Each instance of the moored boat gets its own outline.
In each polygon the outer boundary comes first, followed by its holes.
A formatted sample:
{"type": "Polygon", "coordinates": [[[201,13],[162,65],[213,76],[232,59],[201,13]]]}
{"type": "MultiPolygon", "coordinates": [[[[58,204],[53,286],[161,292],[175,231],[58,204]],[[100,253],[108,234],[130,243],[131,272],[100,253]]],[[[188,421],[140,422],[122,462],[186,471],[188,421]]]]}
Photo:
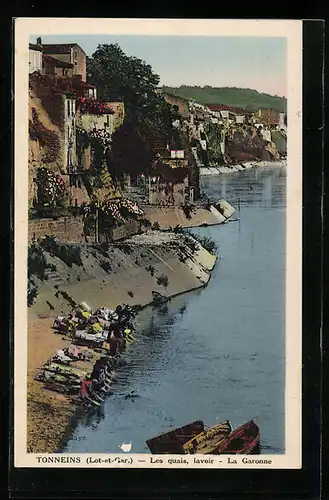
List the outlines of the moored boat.
{"type": "Polygon", "coordinates": [[[183,445],[184,453],[189,454],[213,454],[214,452],[230,434],[232,430],[229,420],[226,421],[211,427],[198,435],[194,437],[183,445]]]}
{"type": "Polygon", "coordinates": [[[194,437],[198,435],[204,431],[204,425],[202,421],[196,421],[179,428],[175,429],[166,433],[162,434],[151,439],[146,441],[147,446],[153,454],[184,454],[183,445],[194,437]]]}
{"type": "Polygon", "coordinates": [[[214,454],[248,454],[257,453],[259,450],[260,435],[259,428],[256,423],[252,419],[250,421],[242,425],[233,431],[217,448],[214,454]]]}

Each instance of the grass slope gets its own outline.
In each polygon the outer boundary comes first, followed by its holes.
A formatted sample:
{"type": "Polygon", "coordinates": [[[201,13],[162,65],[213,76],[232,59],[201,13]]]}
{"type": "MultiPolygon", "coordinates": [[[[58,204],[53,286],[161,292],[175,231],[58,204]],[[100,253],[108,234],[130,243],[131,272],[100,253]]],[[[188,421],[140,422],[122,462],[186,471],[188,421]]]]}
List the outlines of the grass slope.
{"type": "Polygon", "coordinates": [[[173,93],[183,98],[192,99],[201,104],[223,104],[235,107],[242,108],[253,111],[263,108],[270,108],[279,111],[286,111],[287,107],[287,102],[286,98],[257,92],[256,90],[231,87],[225,87],[219,88],[208,86],[201,87],[195,86],[191,86],[169,87],[163,86],[163,90],[173,93]]]}

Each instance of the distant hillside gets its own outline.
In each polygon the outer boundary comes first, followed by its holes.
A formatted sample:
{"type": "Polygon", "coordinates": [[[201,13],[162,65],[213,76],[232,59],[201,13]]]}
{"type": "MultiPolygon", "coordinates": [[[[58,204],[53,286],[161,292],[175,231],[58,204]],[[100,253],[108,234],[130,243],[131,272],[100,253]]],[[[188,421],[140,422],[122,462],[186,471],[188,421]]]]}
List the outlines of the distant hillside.
{"type": "Polygon", "coordinates": [[[260,93],[256,90],[231,87],[225,87],[219,88],[208,86],[201,87],[195,86],[191,86],[169,87],[163,86],[163,90],[173,93],[183,98],[192,99],[201,104],[223,104],[235,107],[242,108],[253,111],[263,108],[270,108],[279,111],[287,111],[287,100],[284,98],[263,93],[260,93]]]}

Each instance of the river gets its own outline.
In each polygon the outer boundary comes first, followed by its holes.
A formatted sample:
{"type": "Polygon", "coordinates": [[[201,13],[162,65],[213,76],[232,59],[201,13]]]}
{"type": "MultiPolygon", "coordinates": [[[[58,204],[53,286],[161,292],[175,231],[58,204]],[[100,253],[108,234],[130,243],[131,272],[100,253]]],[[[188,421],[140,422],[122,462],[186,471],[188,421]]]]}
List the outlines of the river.
{"type": "Polygon", "coordinates": [[[286,168],[266,167],[236,173],[207,177],[202,179],[202,190],[213,200],[224,198],[237,208],[236,220],[222,225],[196,229],[199,234],[213,237],[218,246],[218,260],[208,287],[175,298],[162,310],[148,308],[140,313],[138,341],[130,347],[127,356],[128,365],[119,372],[111,395],[96,413],[79,420],[64,451],[69,452],[118,453],[123,442],[132,444],[131,453],[150,453],[144,441],[154,436],[201,418],[209,426],[227,419],[236,427],[253,418],[260,427],[262,453],[284,453],[285,335],[285,240],[286,168]]]}

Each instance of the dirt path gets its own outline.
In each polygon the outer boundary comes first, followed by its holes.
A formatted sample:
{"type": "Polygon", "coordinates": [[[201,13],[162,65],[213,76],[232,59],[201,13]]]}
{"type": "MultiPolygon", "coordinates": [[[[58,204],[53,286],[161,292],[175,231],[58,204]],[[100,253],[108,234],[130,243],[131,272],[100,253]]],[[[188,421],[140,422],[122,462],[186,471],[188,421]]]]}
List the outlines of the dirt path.
{"type": "Polygon", "coordinates": [[[43,384],[34,380],[35,376],[44,362],[57,350],[68,344],[67,340],[62,340],[62,335],[56,335],[51,328],[53,322],[53,318],[48,317],[29,320],[28,331],[28,362],[27,385],[27,452],[37,453],[52,452],[57,450],[62,439],[63,433],[68,425],[70,417],[74,414],[75,408],[66,396],[50,391],[44,389],[43,384]]]}

